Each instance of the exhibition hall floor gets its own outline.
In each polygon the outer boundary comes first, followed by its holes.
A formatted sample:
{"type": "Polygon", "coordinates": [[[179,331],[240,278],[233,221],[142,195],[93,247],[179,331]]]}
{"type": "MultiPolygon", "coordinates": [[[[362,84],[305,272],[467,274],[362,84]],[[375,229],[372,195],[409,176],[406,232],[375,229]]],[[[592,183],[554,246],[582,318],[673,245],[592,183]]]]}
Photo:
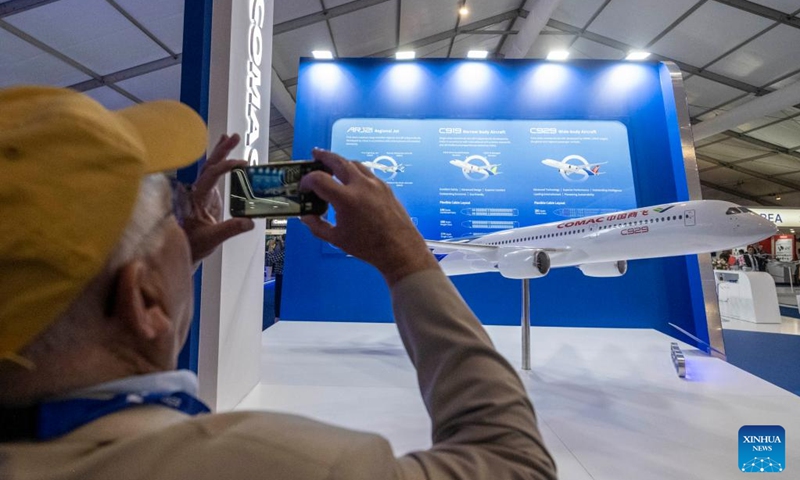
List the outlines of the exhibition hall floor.
{"type": "MultiPolygon", "coordinates": [[[[787,472],[773,475],[777,478],[795,478],[800,468],[800,450],[796,445],[800,424],[800,398],[731,365],[683,344],[688,374],[685,380],[677,377],[670,358],[670,337],[652,330],[553,328],[532,328],[532,371],[519,373],[535,405],[543,435],[559,466],[560,478],[572,480],[725,479],[750,477],[738,470],[738,429],[745,425],[781,425],[787,430],[787,472]]],[[[418,393],[415,375],[393,324],[280,322],[263,333],[261,381],[236,409],[272,410],[304,415],[354,429],[375,431],[389,438],[397,455],[430,446],[429,420],[418,393]]],[[[517,367],[520,363],[520,328],[495,326],[487,328],[496,346],[517,367]]]]}
{"type": "Polygon", "coordinates": [[[723,329],[728,329],[744,331],[774,333],[792,335],[800,335],[800,319],[785,316],[781,316],[781,324],[772,324],[756,323],[738,320],[723,320],[722,325],[723,329]]]}

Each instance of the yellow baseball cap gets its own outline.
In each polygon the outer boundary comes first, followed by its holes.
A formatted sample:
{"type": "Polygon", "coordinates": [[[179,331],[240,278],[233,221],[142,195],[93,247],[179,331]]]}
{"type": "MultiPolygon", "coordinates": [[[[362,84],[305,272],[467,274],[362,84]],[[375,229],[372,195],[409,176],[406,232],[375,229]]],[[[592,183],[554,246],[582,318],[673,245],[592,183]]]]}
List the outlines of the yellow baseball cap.
{"type": "Polygon", "coordinates": [[[207,131],[203,120],[189,107],[174,101],[158,101],[141,104],[117,111],[110,111],[89,97],[68,89],[45,87],[16,87],[0,90],[0,255],[0,358],[11,358],[63,313],[85,287],[102,269],[130,219],[142,178],[147,174],[176,169],[193,163],[203,154],[207,143],[207,131]]]}

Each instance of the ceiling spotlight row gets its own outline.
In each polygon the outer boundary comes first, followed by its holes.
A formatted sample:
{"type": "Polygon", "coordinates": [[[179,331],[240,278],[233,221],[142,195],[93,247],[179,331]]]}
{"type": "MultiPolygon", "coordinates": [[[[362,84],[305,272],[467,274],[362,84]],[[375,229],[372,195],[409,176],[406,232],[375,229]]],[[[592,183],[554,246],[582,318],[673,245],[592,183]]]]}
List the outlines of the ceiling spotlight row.
{"type": "MultiPolygon", "coordinates": [[[[327,50],[315,50],[311,52],[315,59],[322,60],[329,60],[334,58],[333,53],[327,50]]],[[[467,58],[472,59],[484,59],[488,58],[489,52],[485,50],[470,50],[467,54],[467,58]]],[[[400,51],[396,52],[395,57],[398,60],[414,60],[416,55],[414,50],[408,50],[406,51],[400,51]]]]}
{"type": "MultiPolygon", "coordinates": [[[[553,50],[548,53],[546,59],[553,61],[564,61],[569,58],[570,52],[566,50],[553,50]]],[[[625,60],[634,61],[640,61],[648,58],[651,54],[645,51],[631,51],[625,58],[625,60]]],[[[488,58],[489,52],[485,50],[470,50],[467,54],[467,58],[472,59],[484,59],[488,58]]],[[[415,53],[413,50],[397,51],[394,57],[398,60],[413,60],[415,57],[415,53]]],[[[333,52],[326,50],[315,50],[311,52],[315,59],[333,59],[333,52]]]]}

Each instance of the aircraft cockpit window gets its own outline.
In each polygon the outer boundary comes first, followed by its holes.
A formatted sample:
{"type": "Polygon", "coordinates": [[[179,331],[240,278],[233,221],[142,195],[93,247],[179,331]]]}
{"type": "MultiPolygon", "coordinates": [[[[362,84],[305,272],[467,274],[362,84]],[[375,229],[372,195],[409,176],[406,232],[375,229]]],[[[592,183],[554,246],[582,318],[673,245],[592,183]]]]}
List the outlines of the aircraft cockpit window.
{"type": "Polygon", "coordinates": [[[727,215],[729,215],[741,213],[740,209],[735,207],[731,207],[727,209],[726,214],[727,215]]]}
{"type": "Polygon", "coordinates": [[[739,207],[740,211],[743,213],[753,213],[752,211],[744,207],[739,207]]]}

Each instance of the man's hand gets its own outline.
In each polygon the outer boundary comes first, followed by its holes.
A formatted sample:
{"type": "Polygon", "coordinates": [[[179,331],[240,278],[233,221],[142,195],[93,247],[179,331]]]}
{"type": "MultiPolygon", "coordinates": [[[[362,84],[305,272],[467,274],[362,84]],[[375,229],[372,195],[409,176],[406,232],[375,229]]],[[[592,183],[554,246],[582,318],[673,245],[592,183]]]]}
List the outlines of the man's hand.
{"type": "Polygon", "coordinates": [[[222,135],[217,145],[209,155],[188,195],[190,196],[191,210],[183,221],[183,227],[189,240],[192,254],[192,260],[196,264],[211,253],[222,243],[229,238],[254,228],[253,220],[246,218],[233,218],[222,222],[222,207],[223,203],[217,186],[218,180],[233,169],[247,166],[247,162],[242,160],[227,160],[227,156],[239,142],[239,136],[235,134],[231,136],[222,135]]]}
{"type": "Polygon", "coordinates": [[[337,246],[346,252],[375,266],[383,275],[390,286],[409,274],[430,268],[438,268],[438,264],[405,210],[385,183],[373,175],[371,171],[359,163],[348,161],[331,152],[315,149],[312,156],[327,166],[339,181],[321,171],[311,172],[303,178],[299,187],[303,190],[310,190],[331,204],[336,211],[336,226],[332,225],[318,216],[308,215],[301,219],[316,236],[337,246]]]}

